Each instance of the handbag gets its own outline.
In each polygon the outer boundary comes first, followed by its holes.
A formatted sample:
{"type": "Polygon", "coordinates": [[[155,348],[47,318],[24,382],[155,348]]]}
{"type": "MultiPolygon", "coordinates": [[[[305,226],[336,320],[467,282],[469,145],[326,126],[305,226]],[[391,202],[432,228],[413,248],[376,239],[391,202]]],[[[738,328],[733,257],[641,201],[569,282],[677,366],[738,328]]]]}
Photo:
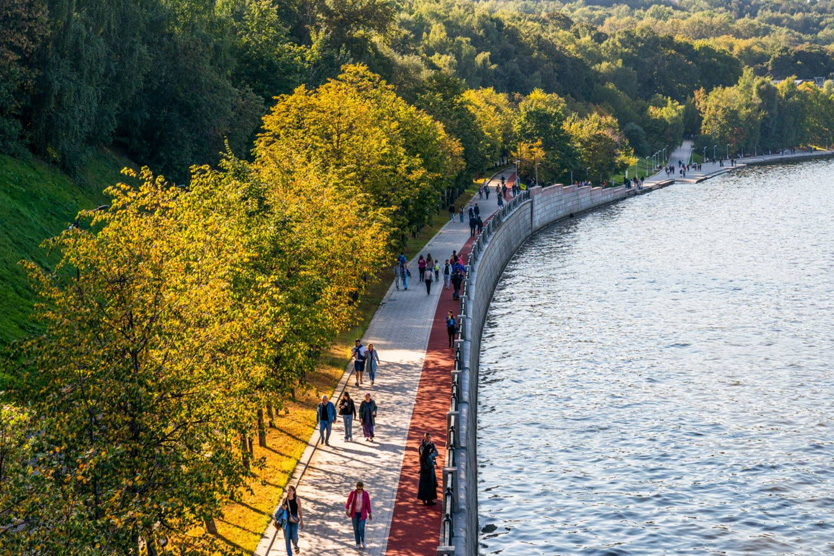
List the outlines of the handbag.
{"type": "Polygon", "coordinates": [[[300,517],[296,515],[290,515],[289,518],[289,523],[294,524],[296,524],[300,522],[300,517]]]}

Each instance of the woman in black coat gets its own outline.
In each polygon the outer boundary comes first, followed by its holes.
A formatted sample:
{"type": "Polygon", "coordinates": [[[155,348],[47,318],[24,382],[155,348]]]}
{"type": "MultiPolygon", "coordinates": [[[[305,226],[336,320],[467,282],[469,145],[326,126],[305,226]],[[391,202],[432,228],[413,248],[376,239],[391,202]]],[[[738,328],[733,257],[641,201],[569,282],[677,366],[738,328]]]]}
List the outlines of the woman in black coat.
{"type": "Polygon", "coordinates": [[[435,470],[436,460],[438,456],[438,452],[434,444],[431,439],[431,434],[426,432],[419,448],[420,466],[420,473],[418,487],[418,499],[422,501],[424,505],[434,505],[437,498],[437,482],[435,470]]]}

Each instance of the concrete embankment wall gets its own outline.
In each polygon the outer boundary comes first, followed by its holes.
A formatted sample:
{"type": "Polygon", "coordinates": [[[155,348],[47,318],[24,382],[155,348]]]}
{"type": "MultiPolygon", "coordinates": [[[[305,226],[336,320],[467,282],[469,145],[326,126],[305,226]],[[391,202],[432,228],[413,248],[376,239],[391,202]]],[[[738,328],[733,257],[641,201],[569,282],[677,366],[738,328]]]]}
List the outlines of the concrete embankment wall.
{"type": "Polygon", "coordinates": [[[473,247],[469,260],[469,273],[462,297],[460,318],[461,332],[457,343],[456,361],[453,376],[453,398],[447,420],[449,427],[447,457],[443,473],[444,517],[438,556],[476,556],[478,552],[477,404],[479,356],[482,330],[493,294],[504,268],[515,252],[533,233],[563,218],[674,183],[670,180],[642,190],[619,188],[599,188],[568,186],[534,187],[495,215],[473,247]]]}

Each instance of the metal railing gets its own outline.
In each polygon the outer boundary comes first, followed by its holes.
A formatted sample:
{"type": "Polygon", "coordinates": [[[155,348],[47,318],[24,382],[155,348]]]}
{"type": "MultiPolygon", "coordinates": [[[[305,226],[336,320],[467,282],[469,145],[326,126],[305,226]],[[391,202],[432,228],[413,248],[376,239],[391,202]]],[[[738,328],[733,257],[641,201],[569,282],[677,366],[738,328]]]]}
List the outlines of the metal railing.
{"type": "Polygon", "coordinates": [[[459,325],[454,345],[454,361],[452,373],[452,384],[449,410],[447,414],[446,455],[443,471],[443,490],[441,531],[437,556],[451,556],[455,554],[454,513],[457,507],[456,499],[459,494],[458,484],[459,476],[459,457],[461,422],[460,408],[462,396],[461,375],[466,365],[463,360],[463,344],[471,338],[471,321],[468,316],[471,310],[470,285],[471,272],[475,267],[490,238],[514,211],[524,202],[530,199],[529,190],[524,190],[510,200],[490,218],[473,244],[469,256],[460,297],[460,309],[457,321],[459,325]]]}

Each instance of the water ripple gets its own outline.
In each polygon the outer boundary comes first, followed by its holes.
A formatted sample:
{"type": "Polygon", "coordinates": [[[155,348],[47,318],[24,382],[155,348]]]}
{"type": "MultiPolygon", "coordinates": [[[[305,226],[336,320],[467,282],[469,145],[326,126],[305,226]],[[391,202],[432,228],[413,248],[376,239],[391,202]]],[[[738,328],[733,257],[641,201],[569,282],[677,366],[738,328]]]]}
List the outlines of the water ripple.
{"type": "Polygon", "coordinates": [[[832,161],[749,169],[697,185],[679,185],[620,203],[543,231],[521,249],[506,268],[488,315],[482,345],[479,402],[479,494],[482,555],[525,555],[834,554],[834,434],[831,417],[834,400],[834,197],[832,161]]]}

